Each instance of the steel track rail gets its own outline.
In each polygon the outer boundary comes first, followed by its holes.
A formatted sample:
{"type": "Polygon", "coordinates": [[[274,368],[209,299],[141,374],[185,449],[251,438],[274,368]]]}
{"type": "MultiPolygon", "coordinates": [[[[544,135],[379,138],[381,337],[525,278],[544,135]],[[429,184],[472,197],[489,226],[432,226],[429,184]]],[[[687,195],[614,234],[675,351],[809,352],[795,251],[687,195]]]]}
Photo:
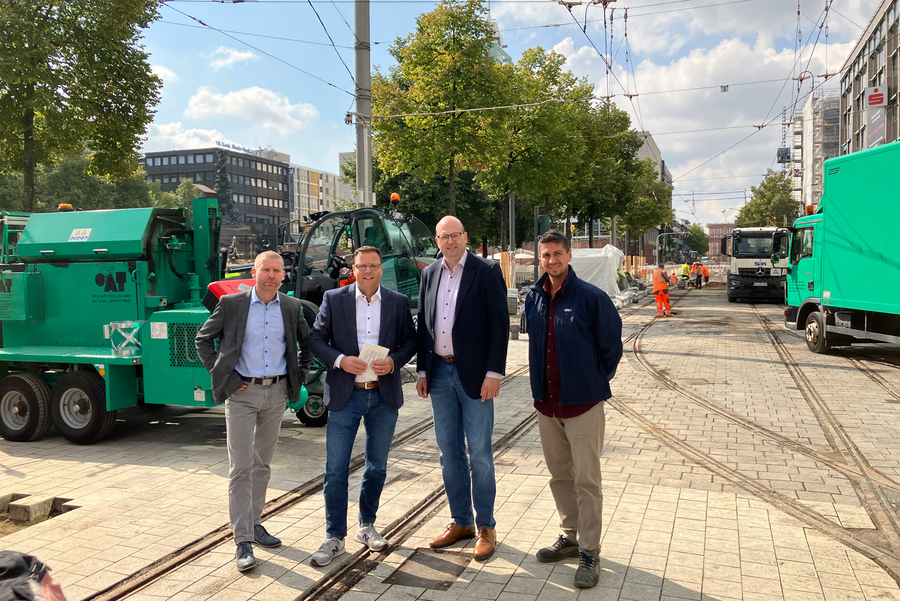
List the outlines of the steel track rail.
{"type": "MultiPolygon", "coordinates": [[[[118,601],[159,580],[166,575],[232,538],[229,524],[225,524],[177,549],[137,571],[95,593],[84,598],[83,601],[118,601]]],[[[283,512],[307,497],[320,491],[324,484],[324,473],[266,503],[262,515],[263,520],[283,512]]],[[[433,418],[428,418],[418,422],[395,436],[391,449],[396,448],[433,427],[433,418]]],[[[364,453],[359,453],[351,458],[350,473],[357,471],[366,465],[364,453]]],[[[526,365],[501,379],[501,387],[513,379],[527,372],[528,368],[526,365]]]]}
{"type": "Polygon", "coordinates": [[[875,481],[877,472],[846,431],[836,416],[794,359],[787,347],[781,341],[772,326],[772,322],[765,318],[756,307],[751,306],[786,368],[819,422],[833,449],[844,457],[851,460],[865,477],[865,481],[851,480],[862,504],[888,544],[895,550],[900,550],[900,518],[884,491],[884,487],[875,481]]]}

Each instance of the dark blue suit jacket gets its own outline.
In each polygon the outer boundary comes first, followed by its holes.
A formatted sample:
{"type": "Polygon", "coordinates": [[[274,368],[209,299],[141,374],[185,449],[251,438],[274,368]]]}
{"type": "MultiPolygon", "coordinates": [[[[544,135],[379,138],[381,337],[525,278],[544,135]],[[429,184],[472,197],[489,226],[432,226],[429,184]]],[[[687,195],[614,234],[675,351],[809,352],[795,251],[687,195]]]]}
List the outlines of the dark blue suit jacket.
{"type": "MultiPolygon", "coordinates": [[[[506,298],[507,292],[499,264],[484,259],[466,250],[468,254],[458,292],[452,337],[456,367],[465,392],[470,398],[480,398],[483,381],[488,371],[505,374],[509,331],[509,316],[506,298]]],[[[424,371],[429,379],[434,361],[434,327],[438,286],[440,282],[442,261],[438,260],[423,270],[420,284],[417,356],[417,370],[424,371]]]]}
{"type": "MultiPolygon", "coordinates": [[[[353,390],[356,376],[341,369],[334,369],[334,362],[342,354],[358,357],[360,351],[356,327],[356,286],[352,285],[327,291],[309,338],[309,344],[311,351],[327,365],[327,373],[324,395],[324,401],[329,410],[341,410],[346,404],[353,390]]],[[[403,403],[401,369],[411,358],[415,351],[416,334],[408,298],[404,295],[381,286],[381,316],[378,345],[391,349],[388,356],[393,359],[394,373],[379,377],[381,392],[388,406],[399,410],[403,403]]]]}

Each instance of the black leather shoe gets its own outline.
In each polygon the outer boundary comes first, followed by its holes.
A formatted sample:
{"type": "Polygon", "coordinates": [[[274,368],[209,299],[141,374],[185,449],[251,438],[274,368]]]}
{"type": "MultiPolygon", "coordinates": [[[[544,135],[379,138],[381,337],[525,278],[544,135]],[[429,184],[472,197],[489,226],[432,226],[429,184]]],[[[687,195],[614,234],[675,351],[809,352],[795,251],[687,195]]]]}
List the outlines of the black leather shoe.
{"type": "Polygon", "coordinates": [[[242,572],[251,569],[257,565],[257,561],[253,554],[251,542],[242,542],[237,545],[236,556],[236,565],[238,570],[242,572]]]}
{"type": "Polygon", "coordinates": [[[256,525],[254,528],[254,539],[257,544],[264,547],[278,547],[283,543],[280,539],[268,533],[262,525],[256,525]]]}

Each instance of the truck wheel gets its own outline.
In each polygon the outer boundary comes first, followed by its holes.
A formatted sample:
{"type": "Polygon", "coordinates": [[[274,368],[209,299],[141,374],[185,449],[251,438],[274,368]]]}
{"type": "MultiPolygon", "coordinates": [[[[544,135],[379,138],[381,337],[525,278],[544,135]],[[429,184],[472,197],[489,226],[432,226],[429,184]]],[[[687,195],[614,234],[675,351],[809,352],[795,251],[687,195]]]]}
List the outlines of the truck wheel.
{"type": "Polygon", "coordinates": [[[737,297],[731,296],[727,296],[728,302],[733,303],[737,301],[737,297]]]}
{"type": "Polygon", "coordinates": [[[53,387],[50,411],[53,423],[65,439],[77,444],[90,444],[103,438],[108,434],[115,422],[116,412],[107,410],[106,401],[105,382],[98,374],[88,371],[78,371],[64,374],[53,387]]]}
{"type": "Polygon", "coordinates": [[[821,312],[814,311],[807,317],[805,329],[805,334],[807,345],[810,351],[818,354],[827,353],[832,346],[825,336],[825,326],[824,317],[821,312]]]}
{"type": "Polygon", "coordinates": [[[323,427],[327,422],[328,410],[324,402],[323,397],[317,394],[310,394],[306,403],[296,414],[299,421],[305,425],[311,427],[323,427]]]}
{"type": "Polygon", "coordinates": [[[40,439],[46,434],[51,424],[49,414],[50,390],[46,383],[34,374],[16,374],[5,377],[0,383],[0,434],[6,441],[25,442],[40,439]]]}

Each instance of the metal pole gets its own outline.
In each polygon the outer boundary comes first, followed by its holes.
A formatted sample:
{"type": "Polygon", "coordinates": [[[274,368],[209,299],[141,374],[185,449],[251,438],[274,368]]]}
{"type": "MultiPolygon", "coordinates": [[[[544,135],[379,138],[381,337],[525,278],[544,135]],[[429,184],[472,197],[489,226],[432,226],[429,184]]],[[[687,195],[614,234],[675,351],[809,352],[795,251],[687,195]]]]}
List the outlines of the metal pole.
{"type": "Polygon", "coordinates": [[[372,191],[371,109],[370,46],[370,11],[369,0],[355,0],[355,82],[357,122],[356,126],[357,158],[357,186],[362,206],[373,206],[372,191]]]}
{"type": "Polygon", "coordinates": [[[538,255],[539,251],[538,247],[539,235],[539,223],[540,219],[539,212],[539,207],[535,205],[534,210],[534,251],[533,253],[534,283],[539,279],[539,262],[538,255]]]}
{"type": "Polygon", "coordinates": [[[513,288],[515,288],[515,262],[513,258],[516,245],[515,238],[515,195],[510,193],[509,202],[509,247],[510,269],[510,281],[513,288]]]}

